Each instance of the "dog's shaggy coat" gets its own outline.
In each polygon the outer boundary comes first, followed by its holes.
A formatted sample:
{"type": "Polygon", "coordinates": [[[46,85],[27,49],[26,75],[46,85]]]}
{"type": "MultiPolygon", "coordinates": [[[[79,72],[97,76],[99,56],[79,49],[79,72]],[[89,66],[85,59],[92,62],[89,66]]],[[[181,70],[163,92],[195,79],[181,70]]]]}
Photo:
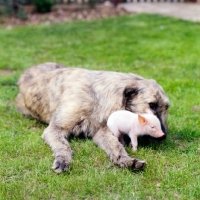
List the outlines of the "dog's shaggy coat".
{"type": "Polygon", "coordinates": [[[123,146],[113,134],[109,130],[106,125],[107,120],[111,113],[117,110],[128,110],[135,113],[143,113],[151,111],[158,117],[161,123],[163,132],[166,134],[166,112],[169,106],[169,102],[162,88],[153,80],[145,79],[137,75],[113,72],[99,71],[94,71],[76,68],[68,68],[55,63],[46,63],[29,68],[25,72],[20,78],[18,83],[20,91],[16,99],[17,104],[19,111],[26,115],[30,115],[35,118],[50,125],[43,131],[42,138],[53,150],[55,159],[53,165],[54,172],[59,173],[68,169],[72,159],[72,152],[67,138],[72,134],[76,136],[82,133],[92,138],[97,145],[104,150],[113,162],[122,167],[127,167],[138,170],[142,169],[146,166],[146,162],[128,156],[123,146]]]}

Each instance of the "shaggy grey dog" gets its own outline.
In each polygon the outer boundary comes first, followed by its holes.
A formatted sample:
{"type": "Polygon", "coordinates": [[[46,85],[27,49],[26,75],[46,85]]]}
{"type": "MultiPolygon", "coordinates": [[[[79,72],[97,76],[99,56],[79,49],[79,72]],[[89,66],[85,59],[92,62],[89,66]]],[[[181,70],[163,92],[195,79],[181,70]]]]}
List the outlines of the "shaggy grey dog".
{"type": "Polygon", "coordinates": [[[152,112],[158,117],[161,123],[163,132],[167,134],[166,125],[166,113],[169,105],[169,101],[164,92],[161,86],[157,84],[154,80],[145,79],[137,75],[113,72],[99,71],[94,71],[76,68],[68,68],[55,63],[45,63],[28,69],[21,76],[18,83],[20,91],[16,99],[17,104],[19,111],[25,115],[29,115],[50,125],[43,132],[42,137],[46,143],[50,146],[54,153],[54,159],[53,168],[57,174],[67,170],[72,160],[72,151],[69,144],[68,139],[71,134],[77,136],[83,133],[87,136],[92,138],[95,143],[106,152],[110,160],[121,167],[128,167],[132,169],[138,170],[142,169],[146,166],[146,162],[133,158],[129,157],[123,146],[113,134],[109,130],[106,125],[107,120],[111,113],[117,110],[128,110],[135,113],[139,113],[152,112]]]}

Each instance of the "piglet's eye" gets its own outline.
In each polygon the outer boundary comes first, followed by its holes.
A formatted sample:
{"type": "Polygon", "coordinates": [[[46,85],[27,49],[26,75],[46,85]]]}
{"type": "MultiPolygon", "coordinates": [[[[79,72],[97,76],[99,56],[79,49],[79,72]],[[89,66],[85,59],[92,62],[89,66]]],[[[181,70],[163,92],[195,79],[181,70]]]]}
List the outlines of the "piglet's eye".
{"type": "Polygon", "coordinates": [[[153,126],[151,126],[151,128],[156,128],[153,126]]]}

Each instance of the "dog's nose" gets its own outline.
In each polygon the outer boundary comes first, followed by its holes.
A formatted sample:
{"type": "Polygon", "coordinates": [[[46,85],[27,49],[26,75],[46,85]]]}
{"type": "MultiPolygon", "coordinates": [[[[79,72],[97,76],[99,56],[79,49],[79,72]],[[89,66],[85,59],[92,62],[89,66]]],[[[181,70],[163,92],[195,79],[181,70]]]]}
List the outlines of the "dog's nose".
{"type": "Polygon", "coordinates": [[[165,136],[166,138],[167,134],[167,129],[166,125],[163,125],[162,121],[161,124],[161,129],[165,136]]]}

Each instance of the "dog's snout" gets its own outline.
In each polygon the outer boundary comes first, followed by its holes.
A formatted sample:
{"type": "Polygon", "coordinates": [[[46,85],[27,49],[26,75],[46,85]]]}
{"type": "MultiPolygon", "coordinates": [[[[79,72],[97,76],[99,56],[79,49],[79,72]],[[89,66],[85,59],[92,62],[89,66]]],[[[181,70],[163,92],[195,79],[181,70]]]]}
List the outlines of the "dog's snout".
{"type": "Polygon", "coordinates": [[[167,131],[166,124],[165,126],[161,120],[161,128],[165,136],[167,136],[167,131]]]}

